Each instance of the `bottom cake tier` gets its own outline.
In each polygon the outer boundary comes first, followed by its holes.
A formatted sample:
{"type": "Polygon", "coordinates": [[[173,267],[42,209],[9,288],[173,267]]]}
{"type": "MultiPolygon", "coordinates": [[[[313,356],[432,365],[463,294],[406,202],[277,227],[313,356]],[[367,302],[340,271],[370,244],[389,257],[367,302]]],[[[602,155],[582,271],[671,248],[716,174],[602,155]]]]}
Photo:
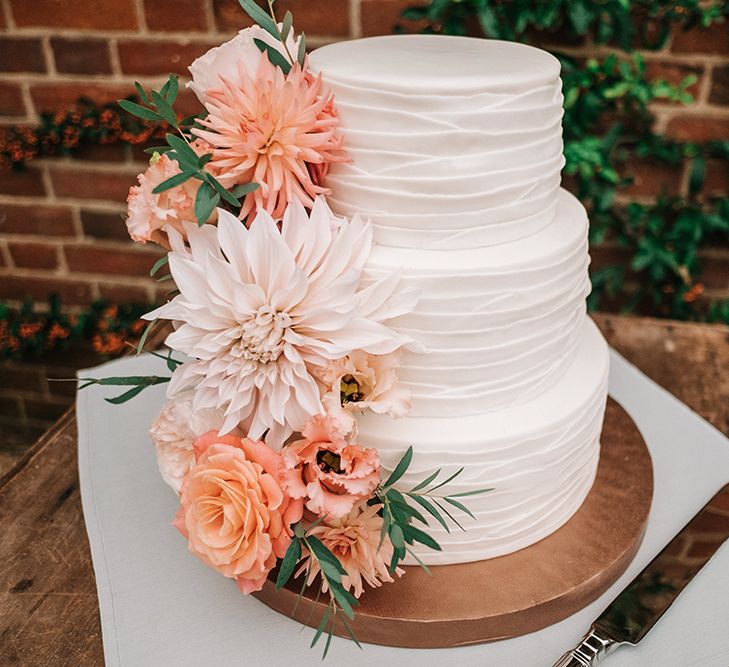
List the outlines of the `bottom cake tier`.
{"type": "Polygon", "coordinates": [[[511,553],[537,542],[562,526],[580,507],[593,483],[599,458],[600,438],[606,402],[609,360],[607,345],[593,321],[586,317],[578,350],[571,365],[561,379],[547,391],[528,402],[480,415],[444,418],[436,416],[395,419],[370,413],[358,417],[359,442],[379,448],[384,468],[391,469],[409,446],[413,445],[414,455],[409,471],[395,486],[407,491],[440,467],[442,480],[463,466],[464,472],[437,494],[460,493],[481,488],[493,488],[489,493],[469,497],[467,504],[476,519],[461,515],[464,532],[454,525],[449,533],[432,521],[429,532],[441,545],[442,551],[415,549],[417,556],[428,565],[460,563],[486,559],[511,553]]]}

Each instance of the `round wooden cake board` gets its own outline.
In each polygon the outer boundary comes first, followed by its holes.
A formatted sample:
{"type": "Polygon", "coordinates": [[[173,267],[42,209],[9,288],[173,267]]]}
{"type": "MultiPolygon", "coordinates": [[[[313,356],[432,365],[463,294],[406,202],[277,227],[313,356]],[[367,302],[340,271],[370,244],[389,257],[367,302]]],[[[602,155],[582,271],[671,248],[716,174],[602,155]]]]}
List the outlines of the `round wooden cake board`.
{"type": "MultiPolygon", "coordinates": [[[[578,512],[560,529],[533,545],[511,554],[483,561],[431,567],[432,577],[417,566],[407,567],[405,575],[394,582],[375,589],[365,588],[352,626],[359,641],[398,647],[425,648],[450,647],[481,643],[527,634],[558,622],[592,602],[617,580],[634,557],[643,537],[653,493],[653,476],[650,455],[636,426],[624,410],[609,399],[601,440],[601,456],[594,486],[578,512]]],[[[296,605],[301,583],[297,579],[279,592],[270,579],[256,597],[275,610],[313,627],[318,627],[329,597],[323,594],[317,603],[310,589],[296,605]]],[[[334,633],[346,637],[348,633],[341,623],[335,623],[334,633]]]]}

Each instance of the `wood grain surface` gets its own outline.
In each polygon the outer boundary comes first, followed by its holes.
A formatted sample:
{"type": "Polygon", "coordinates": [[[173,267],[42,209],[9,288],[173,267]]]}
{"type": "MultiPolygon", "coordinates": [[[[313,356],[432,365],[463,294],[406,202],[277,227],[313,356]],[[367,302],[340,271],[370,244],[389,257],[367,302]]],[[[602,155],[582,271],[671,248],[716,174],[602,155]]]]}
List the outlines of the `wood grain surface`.
{"type": "MultiPolygon", "coordinates": [[[[103,658],[95,583],[80,502],[78,486],[75,420],[71,410],[0,480],[0,656],[0,666],[18,665],[38,667],[103,665],[103,658]]],[[[595,319],[612,345],[645,372],[722,430],[729,434],[729,327],[668,322],[645,318],[599,315],[595,319]]]]}

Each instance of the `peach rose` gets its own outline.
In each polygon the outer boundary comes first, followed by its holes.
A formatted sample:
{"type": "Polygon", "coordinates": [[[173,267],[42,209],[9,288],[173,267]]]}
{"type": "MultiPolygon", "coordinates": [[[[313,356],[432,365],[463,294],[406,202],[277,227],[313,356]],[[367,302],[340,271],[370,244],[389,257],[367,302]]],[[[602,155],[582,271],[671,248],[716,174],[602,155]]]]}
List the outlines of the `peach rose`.
{"type": "Polygon", "coordinates": [[[204,562],[225,576],[235,579],[239,589],[244,593],[260,590],[278,558],[283,557],[291,541],[291,525],[300,520],[303,512],[302,500],[292,498],[283,487],[282,481],[286,473],[282,457],[261,442],[229,435],[221,436],[213,431],[199,438],[194,445],[196,463],[184,478],[181,489],[181,506],[173,523],[188,540],[188,548],[204,562]]]}
{"type": "Polygon", "coordinates": [[[326,516],[331,519],[340,518],[348,514],[359,501],[369,498],[380,483],[380,459],[377,450],[361,447],[346,440],[336,421],[327,417],[315,416],[306,425],[302,431],[303,438],[285,446],[281,453],[290,472],[284,484],[293,498],[306,498],[306,508],[320,516],[326,516]]]}

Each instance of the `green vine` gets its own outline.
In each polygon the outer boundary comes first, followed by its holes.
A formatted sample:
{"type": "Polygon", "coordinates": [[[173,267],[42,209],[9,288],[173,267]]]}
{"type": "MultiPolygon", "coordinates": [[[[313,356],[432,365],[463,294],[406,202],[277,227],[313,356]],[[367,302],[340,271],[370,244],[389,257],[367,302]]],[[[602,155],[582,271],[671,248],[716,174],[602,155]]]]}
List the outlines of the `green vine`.
{"type": "Polygon", "coordinates": [[[423,31],[461,35],[477,34],[492,38],[528,41],[568,43],[586,39],[613,47],[609,54],[582,61],[559,52],[554,54],[561,60],[565,111],[564,123],[565,183],[584,202],[590,213],[592,243],[616,243],[628,256],[628,265],[610,264],[594,271],[590,308],[595,308],[609,299],[626,311],[636,310],[666,317],[729,322],[729,303],[711,303],[702,297],[703,288],[700,250],[710,244],[729,240],[729,198],[708,196],[703,192],[708,160],[729,164],[729,141],[680,142],[655,133],[651,103],[691,104],[694,100],[689,90],[697,78],[691,74],[676,85],[650,78],[641,53],[631,53],[633,48],[662,49],[673,31],[707,27],[729,16],[729,1],[702,2],[698,0],[652,1],[606,0],[600,3],[583,0],[433,0],[427,5],[406,9],[403,19],[424,23],[423,31]],[[622,191],[632,183],[631,169],[635,161],[688,169],[688,192],[684,195],[665,192],[653,201],[632,201],[622,191]]]}

